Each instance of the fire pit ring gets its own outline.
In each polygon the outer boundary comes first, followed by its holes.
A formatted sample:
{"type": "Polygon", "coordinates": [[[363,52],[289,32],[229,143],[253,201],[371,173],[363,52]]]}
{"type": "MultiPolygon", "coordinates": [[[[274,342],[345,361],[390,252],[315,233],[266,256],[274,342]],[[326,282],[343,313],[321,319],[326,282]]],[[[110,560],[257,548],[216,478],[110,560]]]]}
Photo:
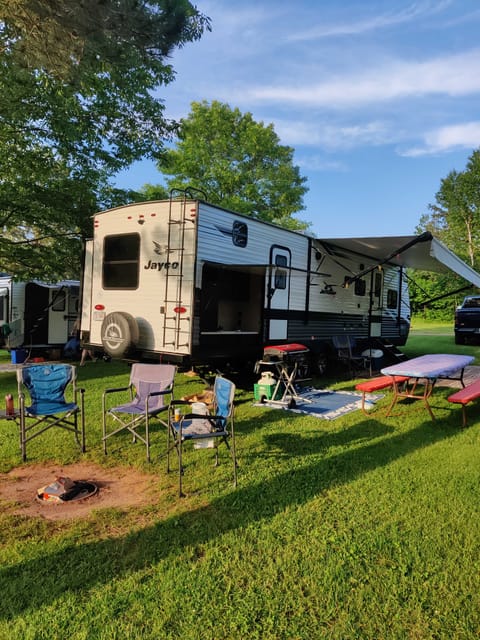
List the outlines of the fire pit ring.
{"type": "Polygon", "coordinates": [[[80,480],[78,481],[73,481],[68,488],[62,493],[53,492],[51,493],[48,492],[49,487],[45,487],[37,491],[36,499],[43,504],[67,504],[71,502],[77,502],[91,497],[98,492],[98,486],[90,481],[80,480]]]}

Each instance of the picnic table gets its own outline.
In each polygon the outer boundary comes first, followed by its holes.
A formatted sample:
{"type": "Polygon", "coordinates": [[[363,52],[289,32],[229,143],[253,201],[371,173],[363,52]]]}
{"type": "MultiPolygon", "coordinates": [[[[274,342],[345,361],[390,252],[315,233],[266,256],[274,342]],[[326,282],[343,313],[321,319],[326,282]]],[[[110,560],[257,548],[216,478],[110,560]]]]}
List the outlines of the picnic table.
{"type": "Polygon", "coordinates": [[[393,377],[393,396],[392,401],[387,411],[386,416],[390,415],[397,402],[403,398],[408,398],[422,400],[432,419],[435,420],[429,401],[437,381],[441,379],[456,380],[460,382],[461,386],[466,387],[463,380],[464,368],[474,361],[474,356],[451,354],[429,354],[393,364],[382,369],[380,373],[393,377]],[[404,382],[405,377],[409,378],[408,382],[404,382]]]}

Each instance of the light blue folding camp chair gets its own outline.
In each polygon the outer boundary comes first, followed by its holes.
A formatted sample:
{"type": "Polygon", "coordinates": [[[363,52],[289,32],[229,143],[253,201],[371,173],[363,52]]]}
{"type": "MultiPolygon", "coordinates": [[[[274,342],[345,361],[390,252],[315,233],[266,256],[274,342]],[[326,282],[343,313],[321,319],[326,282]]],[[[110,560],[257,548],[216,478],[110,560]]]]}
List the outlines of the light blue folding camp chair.
{"type": "Polygon", "coordinates": [[[145,444],[147,459],[150,463],[150,418],[156,418],[168,429],[168,422],[160,419],[159,415],[167,411],[173,396],[176,366],[167,364],[155,364],[133,363],[131,370],[129,385],[124,387],[104,390],[102,402],[103,420],[103,442],[105,455],[107,452],[107,439],[125,430],[129,431],[133,436],[133,441],[139,440],[145,444]],[[129,392],[131,401],[107,408],[107,395],[129,392]],[[108,431],[109,416],[117,428],[108,431]]]}
{"type": "Polygon", "coordinates": [[[58,428],[73,432],[77,443],[85,453],[84,389],[76,388],[76,367],[71,364],[42,364],[22,367],[17,372],[19,403],[20,438],[22,458],[26,461],[26,453],[27,443],[51,428],[58,428]],[[27,406],[23,386],[27,389],[32,404],[27,406]],[[68,386],[71,390],[71,401],[67,402],[65,396],[68,386]]]}
{"type": "Polygon", "coordinates": [[[220,376],[216,376],[214,385],[213,414],[187,412],[183,415],[178,415],[179,410],[186,405],[191,405],[186,401],[172,401],[169,412],[169,434],[167,446],[167,472],[170,472],[170,451],[175,447],[178,458],[179,482],[179,495],[183,497],[182,484],[183,469],[182,460],[184,442],[196,442],[198,448],[202,448],[201,440],[208,449],[211,444],[215,449],[215,466],[218,466],[218,447],[223,441],[230,451],[233,462],[233,484],[237,487],[237,467],[235,447],[234,420],[234,405],[235,385],[230,381],[220,376]],[[228,440],[231,439],[231,446],[228,440]]]}

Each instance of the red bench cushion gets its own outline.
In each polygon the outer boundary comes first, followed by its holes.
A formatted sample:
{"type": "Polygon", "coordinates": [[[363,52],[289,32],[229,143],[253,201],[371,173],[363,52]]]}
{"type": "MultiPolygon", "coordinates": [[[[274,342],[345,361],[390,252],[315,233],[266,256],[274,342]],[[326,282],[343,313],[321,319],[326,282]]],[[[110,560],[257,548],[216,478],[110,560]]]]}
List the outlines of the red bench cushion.
{"type": "MultiPolygon", "coordinates": [[[[394,379],[392,376],[380,376],[361,383],[358,383],[355,388],[358,390],[365,392],[371,392],[385,388],[393,385],[394,379]]],[[[395,376],[396,382],[406,382],[409,378],[405,376],[395,376]]]]}
{"type": "Polygon", "coordinates": [[[476,381],[472,383],[448,397],[448,401],[455,403],[467,404],[469,402],[479,397],[480,397],[480,380],[476,380],[476,381]]]}

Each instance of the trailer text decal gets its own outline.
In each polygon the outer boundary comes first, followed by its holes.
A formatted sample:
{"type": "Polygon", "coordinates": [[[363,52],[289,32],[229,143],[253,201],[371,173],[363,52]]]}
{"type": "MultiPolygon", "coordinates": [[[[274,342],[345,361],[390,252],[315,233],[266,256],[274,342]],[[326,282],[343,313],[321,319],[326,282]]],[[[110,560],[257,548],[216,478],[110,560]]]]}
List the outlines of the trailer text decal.
{"type": "Polygon", "coordinates": [[[160,270],[178,269],[180,263],[176,261],[172,262],[153,262],[149,260],[148,264],[144,266],[144,269],[149,270],[149,269],[153,270],[157,270],[162,271],[160,270]]]}

